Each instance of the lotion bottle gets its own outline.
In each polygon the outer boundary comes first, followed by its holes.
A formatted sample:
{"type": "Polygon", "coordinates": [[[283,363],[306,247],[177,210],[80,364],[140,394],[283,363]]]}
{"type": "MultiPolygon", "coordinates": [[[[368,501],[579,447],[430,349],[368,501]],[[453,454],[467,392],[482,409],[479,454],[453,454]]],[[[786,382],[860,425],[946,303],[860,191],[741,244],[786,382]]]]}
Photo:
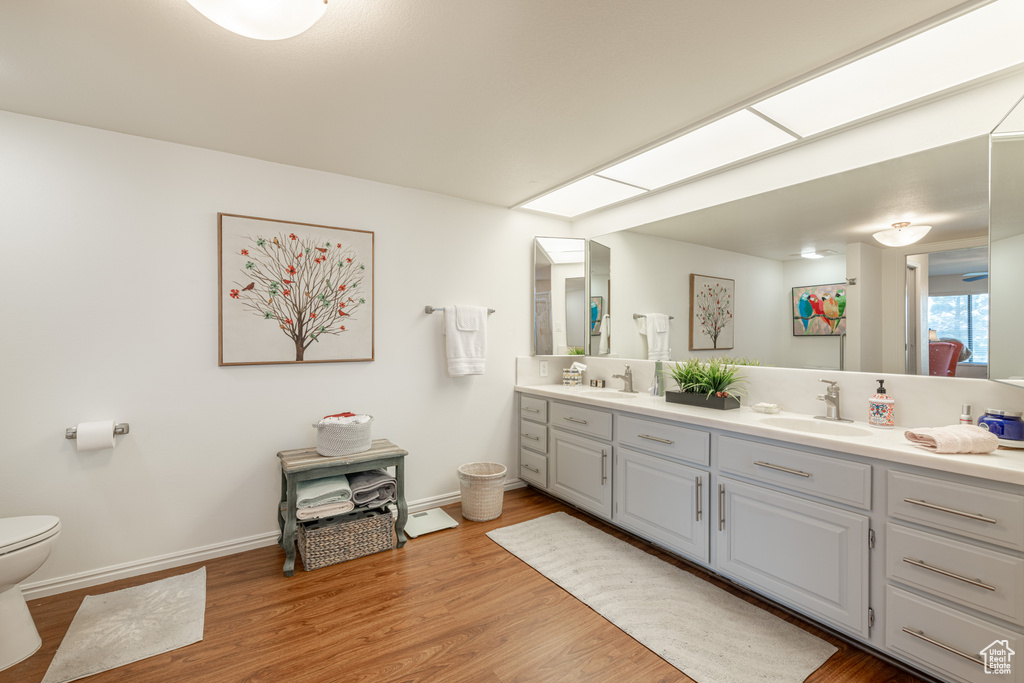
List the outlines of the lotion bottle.
{"type": "Polygon", "coordinates": [[[971,425],[975,423],[971,414],[971,406],[968,404],[962,404],[962,413],[959,421],[961,425],[971,425]]]}
{"type": "Polygon", "coordinates": [[[895,402],[893,398],[886,394],[883,379],[877,380],[879,386],[876,394],[869,398],[869,409],[868,422],[870,426],[878,428],[891,428],[895,427],[894,414],[895,402]]]}

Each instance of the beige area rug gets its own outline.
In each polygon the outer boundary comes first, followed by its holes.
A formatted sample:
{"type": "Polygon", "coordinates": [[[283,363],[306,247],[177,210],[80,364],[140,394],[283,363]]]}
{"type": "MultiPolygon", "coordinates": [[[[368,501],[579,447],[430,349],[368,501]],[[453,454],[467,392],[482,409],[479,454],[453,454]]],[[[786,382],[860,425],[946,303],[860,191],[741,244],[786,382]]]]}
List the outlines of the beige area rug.
{"type": "Polygon", "coordinates": [[[838,649],[817,637],[698,578],[562,512],[511,526],[491,531],[488,536],[698,683],[798,683],[805,680],[838,649]]]}
{"type": "Polygon", "coordinates": [[[72,681],[201,641],[203,637],[206,597],[206,573],[204,567],[193,572],[122,590],[96,596],[86,596],[46,673],[42,683],[63,683],[72,681]]]}

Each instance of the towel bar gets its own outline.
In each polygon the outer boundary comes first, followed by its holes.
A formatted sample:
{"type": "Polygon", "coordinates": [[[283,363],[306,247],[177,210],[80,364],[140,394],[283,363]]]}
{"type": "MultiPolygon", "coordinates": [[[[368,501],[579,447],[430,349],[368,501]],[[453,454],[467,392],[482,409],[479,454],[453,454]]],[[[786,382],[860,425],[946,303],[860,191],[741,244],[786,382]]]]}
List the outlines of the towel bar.
{"type": "MultiPolygon", "coordinates": [[[[633,319],[637,319],[641,318],[646,317],[646,314],[633,313],[633,319]]],[[[674,320],[674,316],[669,315],[668,317],[670,320],[674,320]]]]}
{"type": "MultiPolygon", "coordinates": [[[[443,307],[437,307],[426,305],[424,310],[426,314],[431,314],[438,311],[443,311],[446,309],[443,307]]],[[[495,309],[487,308],[488,314],[495,314],[495,309]]]]}

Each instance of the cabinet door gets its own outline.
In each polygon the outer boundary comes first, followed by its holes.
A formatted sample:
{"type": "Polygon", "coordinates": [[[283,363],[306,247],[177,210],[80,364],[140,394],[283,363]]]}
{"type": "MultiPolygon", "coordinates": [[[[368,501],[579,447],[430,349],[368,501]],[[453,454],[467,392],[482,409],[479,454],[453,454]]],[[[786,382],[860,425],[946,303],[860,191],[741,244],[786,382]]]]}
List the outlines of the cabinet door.
{"type": "Polygon", "coordinates": [[[716,558],[719,571],[784,602],[863,636],[868,636],[868,517],[720,476],[718,480],[719,512],[716,558]]]}
{"type": "Polygon", "coordinates": [[[706,563],[709,559],[708,502],[709,473],[658,457],[645,454],[620,446],[616,453],[613,522],[667,548],[706,563]]]}
{"type": "Polygon", "coordinates": [[[610,471],[612,451],[611,445],[579,436],[568,434],[558,429],[551,429],[551,461],[549,465],[549,487],[553,493],[584,509],[607,519],[611,518],[611,482],[610,471]]]}

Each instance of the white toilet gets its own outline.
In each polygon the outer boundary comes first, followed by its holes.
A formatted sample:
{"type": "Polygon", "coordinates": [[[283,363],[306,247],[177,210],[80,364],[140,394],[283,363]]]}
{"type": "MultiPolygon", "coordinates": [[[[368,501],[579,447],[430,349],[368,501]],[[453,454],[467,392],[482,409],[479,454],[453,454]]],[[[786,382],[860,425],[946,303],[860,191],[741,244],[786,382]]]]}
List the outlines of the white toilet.
{"type": "Polygon", "coordinates": [[[41,640],[22,593],[18,585],[39,569],[48,557],[60,532],[60,519],[54,516],[26,516],[10,518],[0,518],[0,672],[34,654],[41,647],[41,640]]]}

